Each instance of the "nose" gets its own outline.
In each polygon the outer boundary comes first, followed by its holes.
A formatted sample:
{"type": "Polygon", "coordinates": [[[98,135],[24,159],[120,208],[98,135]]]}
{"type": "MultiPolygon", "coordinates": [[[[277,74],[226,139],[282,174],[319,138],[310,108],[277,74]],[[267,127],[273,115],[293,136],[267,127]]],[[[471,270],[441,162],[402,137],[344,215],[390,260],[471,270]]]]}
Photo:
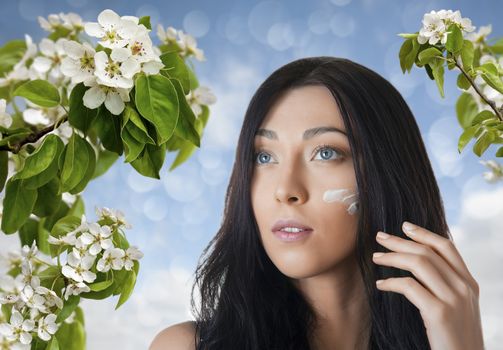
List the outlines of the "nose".
{"type": "Polygon", "coordinates": [[[275,191],[276,200],[288,204],[300,204],[304,203],[307,199],[308,194],[305,186],[303,182],[302,177],[299,173],[294,167],[290,167],[281,173],[279,177],[275,191]]]}

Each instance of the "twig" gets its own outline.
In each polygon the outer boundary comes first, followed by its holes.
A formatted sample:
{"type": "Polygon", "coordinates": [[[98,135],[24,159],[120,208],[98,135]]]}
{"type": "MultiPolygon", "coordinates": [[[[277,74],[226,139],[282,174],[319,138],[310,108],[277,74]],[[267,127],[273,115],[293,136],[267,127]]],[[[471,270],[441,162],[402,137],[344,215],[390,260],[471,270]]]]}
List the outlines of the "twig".
{"type": "Polygon", "coordinates": [[[68,120],[68,114],[63,117],[52,125],[46,127],[25,137],[25,138],[14,144],[10,146],[8,144],[0,146],[0,151],[9,151],[15,154],[19,152],[22,146],[28,143],[33,143],[37,141],[46,134],[50,132],[55,130],[60,124],[68,120]]]}
{"type": "Polygon", "coordinates": [[[453,55],[454,62],[455,64],[461,71],[468,80],[475,90],[481,97],[495,112],[497,117],[503,122],[503,115],[501,111],[497,108],[494,102],[488,99],[478,87],[472,78],[463,68],[457,61],[455,56],[453,55]]]}

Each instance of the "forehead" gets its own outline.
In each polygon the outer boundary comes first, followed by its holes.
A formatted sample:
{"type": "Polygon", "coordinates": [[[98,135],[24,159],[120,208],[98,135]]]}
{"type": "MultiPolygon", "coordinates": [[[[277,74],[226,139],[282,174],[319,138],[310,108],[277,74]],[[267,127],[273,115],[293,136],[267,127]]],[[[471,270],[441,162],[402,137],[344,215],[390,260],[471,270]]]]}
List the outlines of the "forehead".
{"type": "Polygon", "coordinates": [[[256,140],[264,138],[258,136],[264,136],[271,139],[282,139],[282,134],[284,138],[292,136],[306,140],[325,131],[334,131],[343,137],[346,133],[343,120],[336,102],[331,92],[324,86],[317,86],[309,86],[297,87],[284,92],[275,102],[271,107],[255,136],[256,140]]]}

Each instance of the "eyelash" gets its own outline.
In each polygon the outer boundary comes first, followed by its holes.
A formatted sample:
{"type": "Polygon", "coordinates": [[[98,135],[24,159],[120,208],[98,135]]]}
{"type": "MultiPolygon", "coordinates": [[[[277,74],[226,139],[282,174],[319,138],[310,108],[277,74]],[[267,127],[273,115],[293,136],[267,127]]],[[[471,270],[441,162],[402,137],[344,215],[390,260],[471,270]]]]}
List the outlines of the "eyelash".
{"type": "MultiPolygon", "coordinates": [[[[339,155],[340,156],[335,159],[326,159],[326,161],[332,160],[334,161],[338,161],[345,157],[345,153],[340,150],[339,148],[326,144],[322,144],[322,145],[317,146],[313,153],[316,155],[320,150],[325,149],[331,149],[338,153],[339,155]]],[[[265,151],[264,149],[258,149],[254,154],[254,162],[257,166],[261,166],[269,163],[258,163],[257,160],[257,156],[261,153],[265,151]]]]}

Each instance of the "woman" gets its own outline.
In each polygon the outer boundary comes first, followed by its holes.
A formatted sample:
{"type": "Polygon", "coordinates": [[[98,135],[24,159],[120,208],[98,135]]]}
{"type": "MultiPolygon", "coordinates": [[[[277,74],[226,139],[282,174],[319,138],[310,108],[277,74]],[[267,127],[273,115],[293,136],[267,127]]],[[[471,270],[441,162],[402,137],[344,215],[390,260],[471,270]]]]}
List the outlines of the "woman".
{"type": "Polygon", "coordinates": [[[294,61],[273,72],[257,90],[247,109],[238,143],[235,162],[227,192],[222,226],[203,253],[204,258],[197,268],[191,303],[197,319],[169,327],[158,334],[150,349],[435,349],[483,349],[477,285],[452,242],[437,184],[415,119],[400,93],[385,79],[373,71],[348,59],[329,57],[311,57],[294,61]],[[196,284],[199,288],[201,304],[198,311],[193,298],[196,284]],[[405,220],[419,225],[410,232],[402,225],[405,220]],[[388,238],[376,237],[378,231],[388,232],[388,238]],[[375,251],[386,252],[382,257],[372,257],[375,251]],[[292,227],[285,232],[276,231],[286,226],[292,227]],[[294,227],[306,229],[299,233],[294,227]],[[384,280],[379,286],[375,280],[384,280]]]}

